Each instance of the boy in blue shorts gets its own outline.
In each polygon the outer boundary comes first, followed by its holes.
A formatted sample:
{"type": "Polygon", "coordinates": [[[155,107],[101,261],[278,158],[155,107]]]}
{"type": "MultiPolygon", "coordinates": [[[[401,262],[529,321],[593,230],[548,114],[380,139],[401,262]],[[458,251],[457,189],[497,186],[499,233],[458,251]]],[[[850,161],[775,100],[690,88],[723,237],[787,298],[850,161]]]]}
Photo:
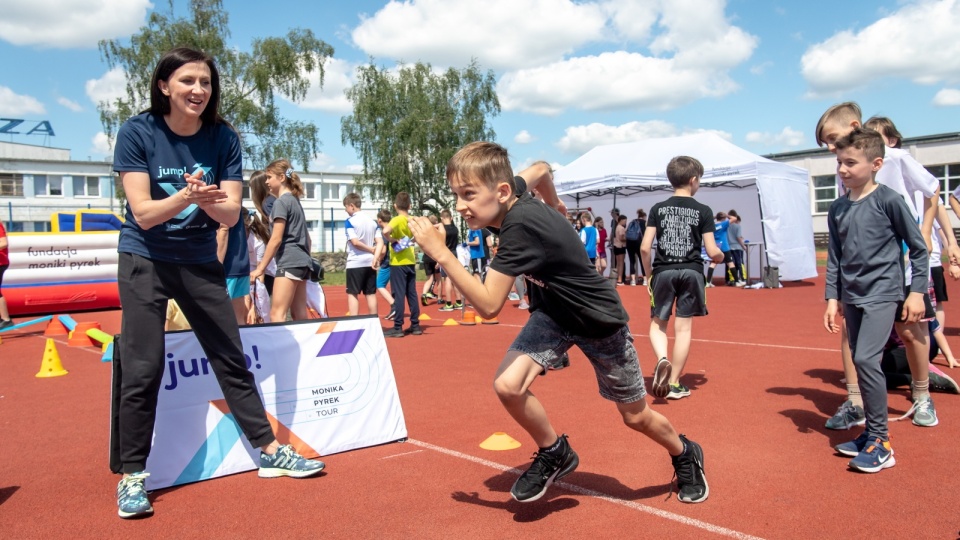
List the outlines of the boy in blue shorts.
{"type": "Polygon", "coordinates": [[[709,492],[703,469],[703,451],[698,444],[677,433],[667,419],[646,405],[643,378],[627,324],[628,317],[612,284],[591,265],[575,231],[565,222],[565,209],[555,193],[551,168],[546,162],[535,163],[514,177],[506,149],[494,143],[476,142],[465,146],[448,162],[446,176],[458,202],[456,208],[471,229],[489,228],[500,237],[499,250],[489,265],[484,282],[476,281],[445,247],[443,235],[422,218],[411,218],[410,226],[416,242],[449,271],[449,275],[482,318],[493,318],[501,311],[517,276],[525,276],[530,285],[530,318],[507,351],[495,375],[494,388],[504,408],[538,445],[532,466],[512,485],[511,496],[519,502],[532,502],[542,497],[553,482],[574,471],[580,461],[564,434],[558,436],[542,404],[530,390],[534,380],[573,345],[577,345],[593,365],[601,396],[614,402],[625,424],[663,446],[673,458],[680,502],[697,503],[707,499],[709,492]],[[544,201],[530,195],[535,191],[544,201]]]}
{"type": "Polygon", "coordinates": [[[876,175],[883,165],[884,147],[883,138],[875,131],[858,127],[833,143],[837,153],[838,173],[848,193],[831,203],[828,214],[829,240],[825,296],[828,303],[824,318],[825,328],[832,333],[840,333],[839,302],[843,302],[843,315],[865,414],[865,430],[856,440],[835,446],[838,453],[854,457],[848,465],[855,470],[872,473],[894,466],[896,462],[889,442],[886,383],[881,367],[882,354],[895,320],[917,323],[926,311],[923,295],[927,292],[928,265],[926,244],[917,223],[902,196],[892,189],[876,182],[876,175]],[[909,291],[904,299],[904,276],[901,247],[907,245],[912,270],[909,291]]]}
{"type": "MultiPolygon", "coordinates": [[[[395,300],[392,294],[387,288],[390,282],[390,271],[389,254],[384,247],[382,242],[375,248],[373,268],[378,270],[376,284],[378,293],[387,301],[389,307],[388,312],[384,319],[389,320],[393,320],[395,313],[394,304],[395,300]]],[[[382,209],[377,213],[377,223],[381,230],[388,224],[392,217],[391,213],[388,210],[382,209]]]]}
{"type": "Polygon", "coordinates": [[[690,389],[678,381],[687,360],[692,339],[692,317],[707,315],[701,247],[705,247],[707,254],[715,264],[724,261],[724,254],[715,242],[711,208],[694,200],[704,168],[698,160],[687,156],[677,156],[668,163],[666,174],[674,190],[673,196],[651,208],[640,248],[645,275],[650,276],[647,289],[651,298],[650,343],[658,360],[652,386],[653,394],[659,398],[680,399],[690,395],[690,389]],[[672,362],[667,359],[668,337],[666,331],[675,302],[676,306],[675,337],[672,362]],[[657,250],[651,266],[651,253],[653,240],[657,239],[657,250]]]}

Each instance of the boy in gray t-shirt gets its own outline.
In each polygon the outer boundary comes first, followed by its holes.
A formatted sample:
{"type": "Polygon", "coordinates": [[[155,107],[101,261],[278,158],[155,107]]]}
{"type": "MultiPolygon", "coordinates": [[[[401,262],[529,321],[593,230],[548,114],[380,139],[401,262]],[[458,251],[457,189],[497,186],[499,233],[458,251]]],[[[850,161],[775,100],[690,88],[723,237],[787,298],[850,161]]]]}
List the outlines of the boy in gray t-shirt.
{"type": "Polygon", "coordinates": [[[853,441],[836,445],[836,450],[843,455],[852,456],[849,467],[863,472],[874,473],[896,464],[889,441],[887,421],[887,396],[885,380],[880,365],[883,350],[895,321],[917,322],[925,312],[923,296],[927,289],[927,249],[919,228],[904,200],[896,191],[875,182],[876,173],[883,166],[884,146],[881,136],[873,130],[857,128],[836,142],[838,174],[849,192],[831,204],[828,215],[829,239],[826,290],[827,307],[823,322],[829,332],[838,333],[841,327],[837,317],[841,300],[866,418],[865,431],[853,441]],[[906,298],[903,289],[904,281],[901,246],[906,243],[913,272],[906,298]]]}

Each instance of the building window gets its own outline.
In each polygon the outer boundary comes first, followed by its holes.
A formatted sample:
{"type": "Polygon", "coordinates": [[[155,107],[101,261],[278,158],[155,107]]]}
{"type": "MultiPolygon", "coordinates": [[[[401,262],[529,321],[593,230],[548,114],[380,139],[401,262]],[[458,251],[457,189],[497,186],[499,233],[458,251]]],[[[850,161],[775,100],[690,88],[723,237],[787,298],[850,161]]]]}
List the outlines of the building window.
{"type": "Polygon", "coordinates": [[[311,200],[317,200],[317,188],[318,184],[315,182],[304,182],[303,186],[305,191],[304,199],[311,200]]]}
{"type": "Polygon", "coordinates": [[[32,221],[33,227],[33,232],[51,232],[51,225],[50,221],[32,221]]]}
{"type": "Polygon", "coordinates": [[[836,175],[813,176],[815,209],[815,213],[827,213],[830,205],[837,197],[836,175]]]}
{"type": "Polygon", "coordinates": [[[87,176],[89,177],[79,176],[73,176],[74,188],[74,197],[100,197],[100,186],[99,177],[87,176]]]}
{"type": "MultiPolygon", "coordinates": [[[[23,197],[23,176],[19,174],[0,174],[0,197],[23,197]]],[[[22,231],[22,222],[20,225],[22,231]]]]}
{"type": "Polygon", "coordinates": [[[24,222],[18,221],[8,222],[6,229],[8,233],[15,233],[24,232],[24,222]]]}
{"type": "Polygon", "coordinates": [[[62,176],[56,175],[34,175],[35,196],[63,196],[63,180],[62,176]]]}
{"type": "Polygon", "coordinates": [[[925,167],[928,172],[938,179],[940,187],[942,200],[944,205],[949,205],[949,195],[955,191],[960,185],[960,163],[953,163],[951,164],[929,166],[925,167]]]}
{"type": "Polygon", "coordinates": [[[249,180],[245,180],[242,185],[242,200],[251,200],[249,180]]]}

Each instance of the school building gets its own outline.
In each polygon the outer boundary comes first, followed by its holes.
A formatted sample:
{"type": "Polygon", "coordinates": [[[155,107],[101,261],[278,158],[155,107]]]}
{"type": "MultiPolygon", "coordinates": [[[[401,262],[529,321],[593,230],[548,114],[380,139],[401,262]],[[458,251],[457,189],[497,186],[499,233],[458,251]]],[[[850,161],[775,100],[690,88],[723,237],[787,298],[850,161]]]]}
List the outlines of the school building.
{"type": "MultiPolygon", "coordinates": [[[[808,170],[810,177],[810,197],[814,231],[819,245],[825,245],[825,238],[827,231],[827,212],[831,202],[837,198],[836,177],[836,157],[825,148],[814,149],[766,155],[769,159],[790,164],[808,170]]],[[[946,133],[934,135],[908,138],[902,139],[902,149],[906,150],[935,177],[940,180],[941,198],[946,205],[949,194],[960,186],[960,133],[946,133]]],[[[960,221],[952,211],[948,211],[955,229],[960,228],[960,221]]]]}
{"type": "MultiPolygon", "coordinates": [[[[82,210],[108,210],[123,216],[124,210],[119,207],[115,194],[116,175],[112,172],[112,163],[107,161],[79,161],[71,159],[70,150],[50,147],[0,141],[0,219],[9,232],[47,232],[51,230],[51,215],[57,212],[71,213],[82,210]]],[[[315,251],[341,251],[345,247],[344,221],[348,217],[341,202],[348,192],[355,191],[362,195],[364,211],[375,213],[381,206],[383,201],[374,187],[357,185],[362,176],[344,172],[298,173],[304,185],[305,194],[301,200],[308,222],[308,228],[315,251]]],[[[245,169],[244,206],[253,208],[246,183],[252,171],[245,169]]]]}

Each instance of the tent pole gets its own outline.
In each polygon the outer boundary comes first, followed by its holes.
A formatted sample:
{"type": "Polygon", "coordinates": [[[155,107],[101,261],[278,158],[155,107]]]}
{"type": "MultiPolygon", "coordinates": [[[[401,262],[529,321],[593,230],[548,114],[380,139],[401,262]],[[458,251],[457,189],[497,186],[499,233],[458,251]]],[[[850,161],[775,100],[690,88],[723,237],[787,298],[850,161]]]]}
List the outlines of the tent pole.
{"type": "MultiPolygon", "coordinates": [[[[764,269],[763,262],[766,257],[768,267],[769,265],[769,259],[767,255],[767,241],[765,235],[763,208],[762,197],[760,191],[760,187],[758,182],[757,186],[758,202],[760,216],[761,234],[763,244],[759,254],[758,261],[760,272],[760,280],[762,284],[764,280],[764,269]]],[[[747,270],[749,274],[749,267],[747,270]]]]}

